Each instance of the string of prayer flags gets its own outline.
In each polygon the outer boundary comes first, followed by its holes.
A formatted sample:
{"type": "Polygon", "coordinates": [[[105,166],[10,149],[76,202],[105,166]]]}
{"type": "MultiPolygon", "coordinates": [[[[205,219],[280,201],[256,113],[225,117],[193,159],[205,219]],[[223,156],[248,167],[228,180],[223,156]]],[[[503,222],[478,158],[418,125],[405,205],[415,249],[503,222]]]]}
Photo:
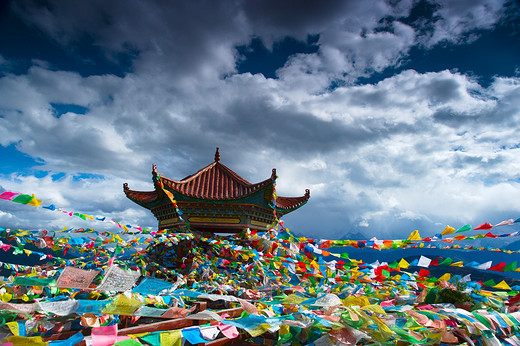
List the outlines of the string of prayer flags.
{"type": "Polygon", "coordinates": [[[21,194],[8,191],[6,191],[1,194],[0,195],[0,199],[8,200],[17,203],[31,205],[37,207],[41,205],[42,201],[38,199],[33,195],[35,194],[29,195],[21,194]]]}
{"type": "Polygon", "coordinates": [[[107,218],[103,216],[101,217],[95,217],[86,213],[77,212],[71,211],[67,211],[56,207],[53,203],[46,206],[41,206],[42,200],[36,198],[34,194],[29,195],[9,191],[5,191],[0,194],[0,199],[6,200],[22,204],[31,205],[35,207],[41,207],[53,211],[60,211],[71,216],[76,216],[84,220],[94,220],[103,222],[107,221],[108,222],[113,223],[124,230],[125,232],[129,232],[129,229],[132,228],[139,232],[147,231],[150,232],[150,230],[139,226],[134,226],[113,220],[107,220],[107,218]]]}
{"type": "MultiPolygon", "coordinates": [[[[486,343],[492,338],[504,343],[519,337],[520,315],[518,311],[520,300],[511,299],[520,293],[520,286],[502,273],[517,271],[517,261],[462,262],[457,256],[429,258],[423,254],[412,260],[407,257],[387,263],[380,259],[370,264],[339,253],[335,246],[355,246],[359,248],[396,249],[446,244],[470,238],[452,228],[443,235],[423,238],[416,229],[407,240],[320,240],[294,237],[288,230],[248,231],[235,235],[225,236],[183,232],[154,231],[139,239],[116,233],[66,229],[60,233],[0,229],[0,236],[10,239],[13,245],[4,247],[19,256],[45,257],[45,262],[23,267],[16,265],[17,272],[2,281],[0,316],[8,326],[3,343],[13,337],[24,338],[40,337],[42,343],[55,333],[70,333],[72,324],[61,323],[60,316],[76,317],[75,328],[80,328],[97,343],[155,343],[182,344],[183,340],[202,343],[221,337],[260,338],[269,331],[279,339],[271,342],[315,344],[321,341],[367,344],[376,342],[437,344],[441,342],[467,343],[457,332],[463,329],[470,340],[486,343]],[[131,335],[121,331],[125,323],[137,326],[144,317],[159,319],[182,318],[185,328],[131,335]],[[470,276],[456,275],[456,267],[478,268],[491,271],[478,274],[482,281],[472,281],[470,276]],[[241,309],[241,317],[224,316],[214,306],[241,309]],[[24,248],[26,244],[57,251],[49,258],[45,253],[24,248]],[[206,301],[209,310],[196,312],[199,301],[206,301]],[[212,323],[205,326],[193,326],[192,322],[202,321],[212,323]],[[503,276],[497,280],[492,271],[503,276]]],[[[490,232],[471,238],[499,236],[490,232]]]]}

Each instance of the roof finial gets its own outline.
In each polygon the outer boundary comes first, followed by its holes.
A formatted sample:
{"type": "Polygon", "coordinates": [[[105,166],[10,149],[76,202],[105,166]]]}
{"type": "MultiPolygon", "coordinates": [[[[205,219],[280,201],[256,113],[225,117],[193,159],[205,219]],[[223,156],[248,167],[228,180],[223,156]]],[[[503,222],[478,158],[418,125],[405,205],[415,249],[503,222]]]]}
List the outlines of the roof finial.
{"type": "Polygon", "coordinates": [[[215,162],[219,162],[220,160],[220,158],[219,147],[216,148],[215,158],[215,162]]]}

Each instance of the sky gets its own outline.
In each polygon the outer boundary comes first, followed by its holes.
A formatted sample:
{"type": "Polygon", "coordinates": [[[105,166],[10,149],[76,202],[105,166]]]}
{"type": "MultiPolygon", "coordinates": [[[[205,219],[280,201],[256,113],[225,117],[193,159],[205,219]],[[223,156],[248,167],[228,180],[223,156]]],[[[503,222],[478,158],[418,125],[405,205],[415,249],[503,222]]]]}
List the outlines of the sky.
{"type": "MultiPolygon", "coordinates": [[[[270,178],[272,168],[277,168],[277,191],[280,196],[302,196],[308,187],[312,195],[307,205],[284,217],[286,227],[303,236],[336,239],[352,236],[383,239],[401,239],[417,229],[424,236],[438,234],[448,225],[456,227],[520,218],[520,7],[515,1],[460,0],[456,1],[272,0],[186,1],[94,0],[46,1],[0,1],[0,190],[36,195],[44,204],[146,227],[158,227],[152,213],[127,199],[121,186],[126,181],[132,190],[153,190],[151,170],[154,162],[163,176],[179,180],[213,162],[216,147],[220,148],[221,162],[252,183],[270,178]]],[[[0,228],[57,230],[67,227],[109,228],[109,224],[72,218],[62,213],[0,200],[0,228]]]]}

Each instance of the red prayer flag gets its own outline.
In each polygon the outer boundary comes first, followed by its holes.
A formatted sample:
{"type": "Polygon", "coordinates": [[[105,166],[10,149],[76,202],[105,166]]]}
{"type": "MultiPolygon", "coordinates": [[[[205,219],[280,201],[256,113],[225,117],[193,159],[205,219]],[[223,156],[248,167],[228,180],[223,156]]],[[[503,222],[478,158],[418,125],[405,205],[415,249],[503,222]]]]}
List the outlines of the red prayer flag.
{"type": "Polygon", "coordinates": [[[496,265],[489,268],[488,270],[492,270],[501,272],[505,271],[502,269],[508,264],[504,262],[501,262],[496,265]]]}
{"type": "Polygon", "coordinates": [[[422,277],[426,276],[430,274],[430,271],[429,271],[425,269],[421,269],[418,274],[418,275],[422,277]]]}
{"type": "Polygon", "coordinates": [[[489,223],[485,223],[481,224],[474,228],[473,230],[491,230],[493,227],[494,226],[489,223]]]}
{"type": "Polygon", "coordinates": [[[489,232],[486,234],[485,233],[485,237],[493,238],[497,238],[498,236],[493,234],[489,232]]]}

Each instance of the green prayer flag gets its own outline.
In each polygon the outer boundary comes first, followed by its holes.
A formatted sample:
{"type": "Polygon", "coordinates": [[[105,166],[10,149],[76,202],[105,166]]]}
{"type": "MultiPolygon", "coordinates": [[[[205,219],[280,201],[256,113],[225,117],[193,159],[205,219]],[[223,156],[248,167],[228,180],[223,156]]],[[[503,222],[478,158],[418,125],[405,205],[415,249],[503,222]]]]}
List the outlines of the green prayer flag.
{"type": "Polygon", "coordinates": [[[515,270],[517,267],[517,261],[515,261],[507,265],[503,268],[503,271],[515,271],[515,270]]]}
{"type": "Polygon", "coordinates": [[[472,226],[468,224],[466,225],[465,225],[459,228],[455,233],[459,233],[468,231],[472,229],[472,226]]]}
{"type": "Polygon", "coordinates": [[[160,332],[154,332],[156,333],[151,333],[147,335],[138,338],[145,342],[153,346],[160,346],[161,344],[160,336],[160,332]]]}
{"type": "Polygon", "coordinates": [[[449,265],[454,261],[449,257],[445,259],[440,263],[438,264],[440,265],[449,265]]]}
{"type": "Polygon", "coordinates": [[[493,279],[489,279],[491,280],[488,280],[482,283],[487,286],[491,286],[491,287],[496,285],[496,284],[493,279]]]}
{"type": "Polygon", "coordinates": [[[17,195],[16,197],[11,200],[14,202],[15,202],[23,204],[27,204],[32,201],[33,197],[34,196],[28,195],[20,194],[22,195],[17,195]]]}
{"type": "Polygon", "coordinates": [[[41,278],[22,276],[16,276],[13,283],[14,285],[27,286],[48,286],[56,280],[53,278],[41,278]]]}

